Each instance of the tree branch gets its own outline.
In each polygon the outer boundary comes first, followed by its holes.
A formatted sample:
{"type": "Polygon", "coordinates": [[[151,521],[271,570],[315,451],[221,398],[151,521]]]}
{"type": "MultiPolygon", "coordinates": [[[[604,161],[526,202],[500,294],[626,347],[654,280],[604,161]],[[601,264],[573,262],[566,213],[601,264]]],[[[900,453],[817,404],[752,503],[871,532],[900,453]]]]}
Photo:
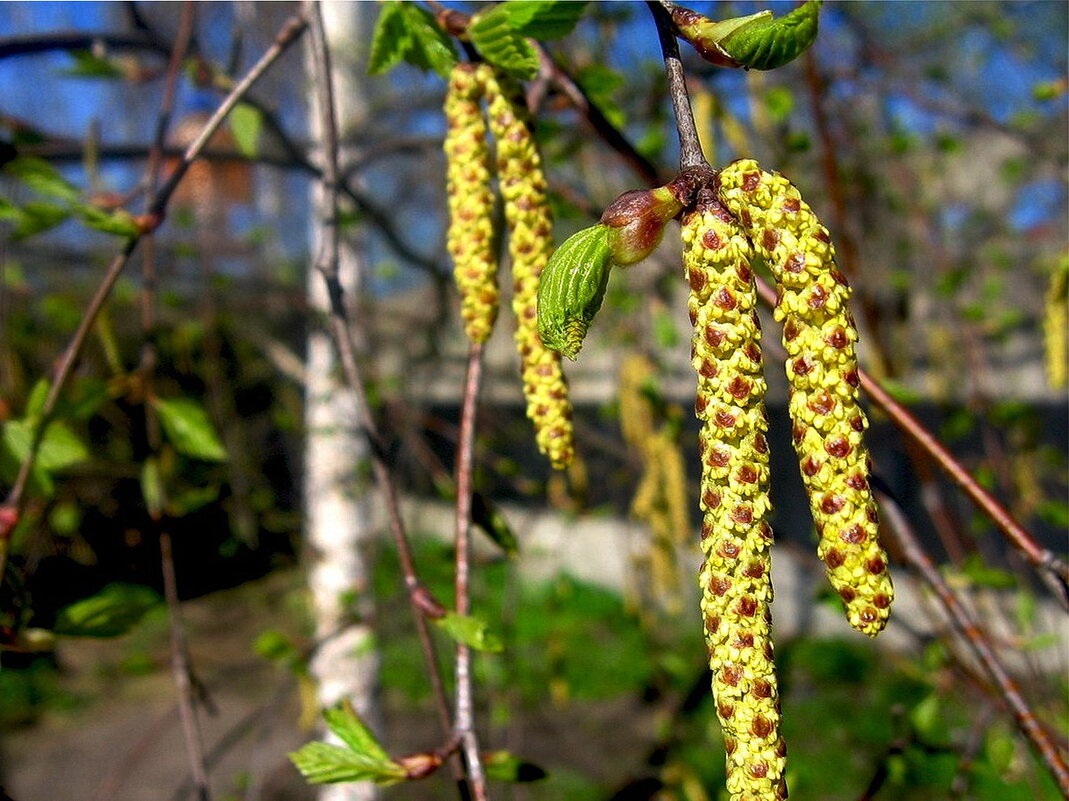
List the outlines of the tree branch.
{"type": "Polygon", "coordinates": [[[665,69],[669,92],[672,102],[680,144],[680,171],[696,168],[709,167],[702,151],[691,107],[677,41],[675,37],[673,24],[667,10],[658,2],[651,0],[647,5],[655,21],[664,61],[665,69]]]}

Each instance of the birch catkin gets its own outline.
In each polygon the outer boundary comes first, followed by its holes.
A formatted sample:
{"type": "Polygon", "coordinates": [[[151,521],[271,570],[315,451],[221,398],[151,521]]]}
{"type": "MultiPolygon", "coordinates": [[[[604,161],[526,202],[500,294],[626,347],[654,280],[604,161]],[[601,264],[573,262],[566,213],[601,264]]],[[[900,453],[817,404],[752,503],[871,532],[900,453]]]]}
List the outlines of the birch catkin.
{"type": "Polygon", "coordinates": [[[502,82],[489,66],[478,67],[484,78],[490,128],[496,141],[496,158],[500,192],[504,200],[506,220],[509,228],[509,248],[513,277],[512,307],[517,319],[516,344],[520,354],[528,417],[534,422],[538,446],[556,468],[566,467],[573,457],[572,410],[558,352],[544,347],[538,331],[537,298],[540,276],[553,250],[551,217],[547,196],[547,186],[536,144],[528,128],[526,111],[514,95],[514,87],[502,82]]]}
{"type": "Polygon", "coordinates": [[[877,509],[869,486],[869,457],[861,438],[868,422],[858,403],[859,376],[855,348],[858,332],[846,305],[850,292],[846,279],[836,268],[829,234],[792,184],[779,174],[763,172],[752,159],[735,161],[720,172],[720,197],[736,216],[779,283],[779,298],[774,317],[783,323],[783,342],[788,354],[786,369],[791,388],[790,411],[793,423],[793,439],[820,542],[817,552],[825,564],[830,582],[843,599],[851,626],[868,635],[875,636],[886,624],[893,595],[885,554],[879,542],[877,509]]]}
{"type": "Polygon", "coordinates": [[[461,314],[467,335],[472,342],[481,343],[489,339],[498,312],[497,261],[494,245],[493,216],[494,198],[490,185],[490,160],[486,128],[480,106],[482,87],[479,70],[473,64],[458,64],[451,73],[444,109],[447,125],[444,147],[447,159],[447,194],[449,213],[447,248],[454,262],[454,276],[461,298],[461,314]]]}
{"type": "Polygon", "coordinates": [[[684,217],[682,230],[684,267],[691,288],[688,305],[694,328],[691,359],[698,376],[695,412],[703,424],[700,436],[703,565],[701,571],[702,609],[716,704],[727,751],[727,785],[732,801],[769,801],[788,797],[784,774],[786,747],[779,733],[780,714],[770,629],[772,592],[770,573],[771,529],[766,519],[770,510],[768,446],[764,434],[767,427],[754,279],[751,269],[752,247],[728,211],[704,192],[696,208],[684,217]]]}

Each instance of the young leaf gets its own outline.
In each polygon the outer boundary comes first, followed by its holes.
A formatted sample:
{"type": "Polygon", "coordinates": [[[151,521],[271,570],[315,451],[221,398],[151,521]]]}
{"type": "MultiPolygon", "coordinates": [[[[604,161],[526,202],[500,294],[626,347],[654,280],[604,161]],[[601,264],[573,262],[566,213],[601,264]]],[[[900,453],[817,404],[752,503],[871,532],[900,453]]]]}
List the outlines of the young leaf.
{"type": "Polygon", "coordinates": [[[258,145],[259,137],[262,127],[262,116],[259,110],[247,103],[239,103],[232,111],[229,120],[231,130],[234,136],[236,145],[240,153],[249,158],[255,158],[258,154],[258,145]]]}
{"type": "Polygon", "coordinates": [[[142,619],[147,612],[159,603],[158,595],[146,586],[116,583],[108,585],[96,595],[77,601],[59,612],[54,628],[55,633],[68,636],[104,638],[119,636],[127,632],[142,619]]]}
{"type": "Polygon", "coordinates": [[[200,404],[190,398],[175,398],[169,399],[155,398],[153,403],[168,439],[178,451],[188,456],[209,461],[225,461],[227,457],[226,450],[219,439],[205,410],[200,404]]]}
{"type": "Polygon", "coordinates": [[[820,0],[807,0],[807,2],[786,16],[772,20],[763,20],[756,24],[740,28],[722,41],[721,46],[728,54],[746,68],[769,70],[777,68],[792,61],[812,45],[818,32],[820,0]]]}
{"type": "Polygon", "coordinates": [[[338,746],[320,742],[310,742],[288,756],[309,783],[318,784],[363,781],[371,781],[382,785],[395,783],[406,778],[406,772],[403,767],[392,761],[382,761],[338,746]]]}
{"type": "MultiPolygon", "coordinates": [[[[36,466],[47,472],[61,471],[88,459],[90,454],[82,440],[62,421],[57,420],[50,423],[43,436],[36,458],[36,466]]],[[[32,443],[35,427],[35,420],[9,420],[3,427],[3,442],[11,454],[19,461],[24,460],[28,454],[32,443]]]]}
{"type": "Polygon", "coordinates": [[[41,195],[67,201],[76,201],[81,193],[73,186],[60,174],[58,170],[46,161],[36,157],[22,156],[10,162],[4,168],[5,172],[17,179],[29,188],[41,195]]]}
{"type": "Polygon", "coordinates": [[[369,74],[376,75],[386,73],[402,60],[412,45],[412,36],[406,24],[405,4],[399,0],[394,0],[383,5],[372,36],[368,68],[369,74]]]}
{"type": "Polygon", "coordinates": [[[70,210],[49,202],[32,201],[25,204],[19,209],[20,215],[12,235],[14,239],[25,239],[53,228],[66,221],[71,215],[70,210]]]}
{"type": "Polygon", "coordinates": [[[501,5],[502,11],[507,17],[510,25],[516,32],[524,36],[544,40],[560,38],[571,32],[584,12],[587,3],[570,0],[514,0],[501,5]]]}
{"type": "Polygon", "coordinates": [[[330,730],[355,752],[379,762],[389,762],[390,758],[388,754],[381,746],[371,732],[356,714],[350,702],[346,699],[333,708],[324,711],[323,716],[330,730]]]}
{"type": "Polygon", "coordinates": [[[539,766],[521,759],[507,751],[496,751],[483,754],[483,762],[487,778],[493,780],[514,783],[529,783],[544,779],[547,775],[546,771],[539,766]]]}
{"type": "Polygon", "coordinates": [[[498,507],[482,493],[477,492],[472,494],[472,504],[471,515],[473,524],[483,530],[485,534],[509,556],[515,556],[519,551],[519,544],[517,539],[504,515],[498,507]]]}
{"type": "Polygon", "coordinates": [[[79,219],[88,227],[110,234],[123,237],[131,237],[136,235],[139,230],[138,226],[131,215],[124,210],[107,211],[90,204],[77,202],[72,204],[72,208],[79,219]]]}
{"type": "Polygon", "coordinates": [[[477,650],[495,653],[503,650],[503,645],[499,638],[490,632],[486,622],[478,618],[449,612],[443,617],[434,621],[454,640],[477,650]]]}
{"type": "Polygon", "coordinates": [[[527,80],[536,77],[539,67],[539,60],[536,52],[524,36],[513,29],[509,21],[510,13],[507,9],[509,4],[503,3],[475,15],[468,27],[468,34],[473,44],[487,62],[517,78],[527,80]]]}
{"type": "Polygon", "coordinates": [[[436,24],[432,15],[425,9],[413,3],[404,3],[403,7],[411,44],[405,56],[406,60],[419,67],[432,70],[442,77],[447,79],[457,59],[451,38],[436,24]]]}

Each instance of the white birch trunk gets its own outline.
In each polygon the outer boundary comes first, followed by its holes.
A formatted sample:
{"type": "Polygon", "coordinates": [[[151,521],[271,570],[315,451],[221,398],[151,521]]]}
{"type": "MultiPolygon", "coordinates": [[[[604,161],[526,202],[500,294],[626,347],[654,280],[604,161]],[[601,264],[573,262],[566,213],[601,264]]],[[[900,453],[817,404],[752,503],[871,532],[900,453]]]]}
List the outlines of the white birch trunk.
{"type": "MultiPolygon", "coordinates": [[[[341,378],[336,351],[326,326],[329,303],[322,276],[314,269],[307,275],[310,313],[318,318],[307,341],[306,426],[304,477],[304,505],[308,580],[320,646],[311,664],[320,706],[329,706],[344,698],[350,699],[357,712],[375,728],[379,717],[376,698],[378,662],[369,625],[352,621],[354,607],[364,619],[371,619],[370,567],[367,562],[368,540],[374,533],[373,499],[361,468],[370,453],[360,433],[355,405],[341,378]]],[[[334,94],[341,135],[365,116],[364,65],[355,63],[357,54],[366,54],[367,6],[361,3],[330,2],[321,5],[333,66],[334,94]]],[[[353,299],[360,288],[362,267],[359,247],[350,235],[342,238],[339,271],[348,299],[353,299]]],[[[325,785],[318,794],[319,801],[368,801],[380,797],[373,784],[325,785]]],[[[311,255],[319,253],[323,195],[319,185],[313,185],[311,255]]],[[[312,142],[321,142],[320,112],[313,92],[309,128],[312,142]]],[[[306,63],[311,65],[311,52],[306,49],[306,63]]],[[[343,150],[341,157],[343,168],[348,154],[343,150]]]]}

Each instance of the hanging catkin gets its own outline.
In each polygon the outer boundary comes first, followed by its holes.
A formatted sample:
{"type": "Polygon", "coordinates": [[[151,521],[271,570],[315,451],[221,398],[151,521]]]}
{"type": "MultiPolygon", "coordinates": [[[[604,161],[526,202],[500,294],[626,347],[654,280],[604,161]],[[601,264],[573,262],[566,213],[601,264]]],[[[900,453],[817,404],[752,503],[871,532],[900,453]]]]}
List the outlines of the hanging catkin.
{"type": "Polygon", "coordinates": [[[512,264],[513,284],[512,306],[517,320],[516,343],[521,359],[524,390],[528,414],[535,426],[538,446],[556,468],[565,468],[573,458],[572,410],[558,352],[545,347],[538,333],[537,298],[540,276],[553,250],[551,216],[547,196],[547,186],[536,145],[527,123],[527,112],[513,85],[484,65],[479,68],[485,80],[489,125],[496,141],[497,173],[509,231],[509,252],[512,264]]]}
{"type": "Polygon", "coordinates": [[[447,161],[447,192],[449,215],[447,248],[454,262],[454,276],[461,298],[461,314],[467,335],[472,342],[483,343],[490,337],[498,310],[497,266],[493,226],[494,197],[490,185],[490,157],[480,100],[483,92],[479,70],[475,65],[462,63],[453,68],[444,105],[447,129],[444,145],[447,161]]]}
{"type": "Polygon", "coordinates": [[[770,630],[772,591],[770,572],[771,529],[766,519],[770,511],[768,446],[764,434],[767,427],[754,279],[751,269],[752,247],[729,212],[707,192],[701,194],[696,208],[684,217],[682,230],[684,267],[690,286],[688,306],[693,325],[692,362],[697,374],[696,414],[703,424],[700,435],[702,470],[700,505],[703,513],[701,544],[705,558],[700,575],[703,617],[713,679],[713,691],[727,751],[727,785],[732,801],[769,801],[788,797],[784,775],[786,747],[779,733],[780,712],[770,630]]]}
{"type": "Polygon", "coordinates": [[[762,171],[754,160],[735,161],[720,172],[720,196],[730,211],[736,216],[779,283],[779,298],[774,317],[783,323],[783,342],[788,354],[786,370],[791,390],[789,409],[793,423],[793,439],[820,542],[817,551],[826,566],[828,578],[845,603],[849,624],[867,635],[874,636],[885,626],[893,596],[886,556],[878,540],[878,514],[869,484],[870,459],[861,437],[869,423],[858,403],[859,376],[855,347],[858,332],[846,305],[850,291],[845,277],[836,269],[830,236],[796,188],[782,175],[762,171]]]}

